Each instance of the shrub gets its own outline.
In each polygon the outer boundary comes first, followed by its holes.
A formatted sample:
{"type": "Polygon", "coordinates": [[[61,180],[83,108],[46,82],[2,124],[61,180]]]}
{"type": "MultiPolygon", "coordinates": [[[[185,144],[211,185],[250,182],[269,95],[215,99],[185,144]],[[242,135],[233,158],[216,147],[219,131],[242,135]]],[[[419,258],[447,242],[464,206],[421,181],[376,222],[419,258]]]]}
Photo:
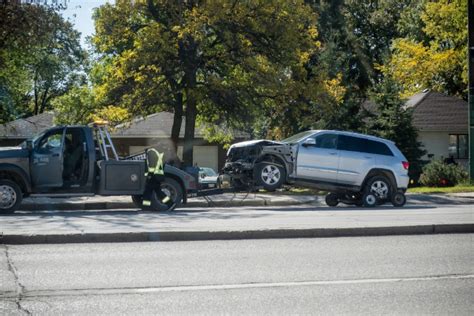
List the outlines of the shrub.
{"type": "Polygon", "coordinates": [[[455,164],[446,164],[439,160],[434,160],[423,167],[423,172],[420,178],[420,183],[426,186],[434,187],[445,186],[453,186],[468,179],[468,175],[466,171],[461,167],[455,164]]]}

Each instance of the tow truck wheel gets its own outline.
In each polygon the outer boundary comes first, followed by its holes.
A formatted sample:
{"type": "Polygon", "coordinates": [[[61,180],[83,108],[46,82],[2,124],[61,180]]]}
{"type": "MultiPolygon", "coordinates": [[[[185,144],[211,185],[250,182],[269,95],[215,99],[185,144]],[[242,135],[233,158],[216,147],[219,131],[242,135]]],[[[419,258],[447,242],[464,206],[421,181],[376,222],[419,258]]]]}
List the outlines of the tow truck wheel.
{"type": "Polygon", "coordinates": [[[0,180],[0,214],[9,214],[14,212],[19,206],[22,200],[22,193],[20,187],[14,182],[10,180],[0,180]]]}
{"type": "Polygon", "coordinates": [[[401,192],[395,192],[391,197],[391,201],[394,207],[402,207],[405,205],[406,201],[406,195],[401,192]]]}
{"type": "MultiPolygon", "coordinates": [[[[171,198],[171,200],[179,206],[183,199],[183,191],[179,183],[175,180],[171,178],[166,177],[164,181],[161,182],[161,190],[163,193],[171,198]]],[[[160,201],[159,200],[157,195],[154,191],[151,198],[151,206],[143,206],[143,195],[133,195],[132,199],[135,205],[143,210],[150,211],[165,212],[169,210],[168,206],[160,201]]]]}
{"type": "Polygon", "coordinates": [[[265,190],[270,191],[274,191],[282,186],[285,180],[286,176],[284,168],[274,164],[268,163],[260,163],[256,166],[255,173],[255,181],[258,186],[262,186],[265,190]]]}
{"type": "Polygon", "coordinates": [[[362,197],[362,202],[364,207],[375,207],[377,204],[377,197],[372,192],[368,191],[369,192],[365,192],[362,197]]]}
{"type": "Polygon", "coordinates": [[[328,206],[333,207],[337,206],[339,203],[339,199],[337,194],[333,193],[330,193],[326,195],[325,201],[328,206]]]}

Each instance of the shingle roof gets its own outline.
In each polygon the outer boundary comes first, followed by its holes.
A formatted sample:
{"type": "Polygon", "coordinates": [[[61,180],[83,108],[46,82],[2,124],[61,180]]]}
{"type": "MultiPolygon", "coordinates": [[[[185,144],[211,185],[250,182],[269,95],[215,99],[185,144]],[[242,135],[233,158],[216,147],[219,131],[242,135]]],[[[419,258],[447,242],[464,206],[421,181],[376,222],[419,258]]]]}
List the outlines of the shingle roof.
{"type": "Polygon", "coordinates": [[[20,119],[0,125],[0,138],[11,138],[15,139],[20,138],[28,138],[32,136],[37,134],[42,131],[53,126],[54,113],[46,112],[41,114],[22,119],[20,119]]]}
{"type": "Polygon", "coordinates": [[[467,133],[468,131],[468,103],[465,101],[459,98],[435,92],[426,92],[422,94],[424,95],[418,94],[409,99],[406,105],[414,108],[413,117],[413,125],[421,131],[441,131],[467,133]]]}
{"type": "MultiPolygon", "coordinates": [[[[414,95],[407,100],[405,104],[406,108],[413,108],[413,125],[420,131],[434,131],[468,133],[468,103],[462,99],[440,93],[428,91],[425,91],[414,95]]],[[[376,104],[367,99],[361,106],[369,112],[374,114],[378,113],[376,104]]]]}
{"type": "MultiPolygon", "coordinates": [[[[169,112],[160,112],[148,116],[135,119],[129,123],[118,125],[112,134],[112,137],[142,137],[169,138],[171,135],[174,114],[169,112]]],[[[195,129],[195,138],[204,138],[204,129],[197,125],[195,129]]],[[[248,138],[249,134],[239,131],[233,131],[234,138],[248,138]]],[[[185,123],[183,116],[180,132],[180,137],[184,137],[185,123]]]]}

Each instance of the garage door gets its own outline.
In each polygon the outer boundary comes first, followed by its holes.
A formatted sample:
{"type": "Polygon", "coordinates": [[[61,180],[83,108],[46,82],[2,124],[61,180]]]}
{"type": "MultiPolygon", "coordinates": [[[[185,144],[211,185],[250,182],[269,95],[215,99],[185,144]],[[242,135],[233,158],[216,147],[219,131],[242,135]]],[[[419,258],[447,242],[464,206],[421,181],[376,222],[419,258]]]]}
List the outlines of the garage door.
{"type": "Polygon", "coordinates": [[[193,155],[193,164],[202,167],[209,167],[213,169],[217,172],[218,170],[218,146],[194,146],[193,155]]]}

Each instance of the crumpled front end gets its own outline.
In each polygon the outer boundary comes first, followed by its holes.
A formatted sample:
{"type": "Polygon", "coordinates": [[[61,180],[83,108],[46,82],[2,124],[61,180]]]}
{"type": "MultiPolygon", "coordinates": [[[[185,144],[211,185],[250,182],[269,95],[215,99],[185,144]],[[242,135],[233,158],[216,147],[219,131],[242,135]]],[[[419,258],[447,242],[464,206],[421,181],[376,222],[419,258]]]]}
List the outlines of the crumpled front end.
{"type": "Polygon", "coordinates": [[[255,165],[260,162],[268,155],[278,156],[285,161],[287,160],[286,156],[291,157],[291,148],[285,144],[277,142],[265,140],[258,140],[239,143],[232,145],[227,154],[227,159],[222,172],[230,177],[232,186],[237,189],[247,189],[255,186],[254,175],[255,165]]]}

